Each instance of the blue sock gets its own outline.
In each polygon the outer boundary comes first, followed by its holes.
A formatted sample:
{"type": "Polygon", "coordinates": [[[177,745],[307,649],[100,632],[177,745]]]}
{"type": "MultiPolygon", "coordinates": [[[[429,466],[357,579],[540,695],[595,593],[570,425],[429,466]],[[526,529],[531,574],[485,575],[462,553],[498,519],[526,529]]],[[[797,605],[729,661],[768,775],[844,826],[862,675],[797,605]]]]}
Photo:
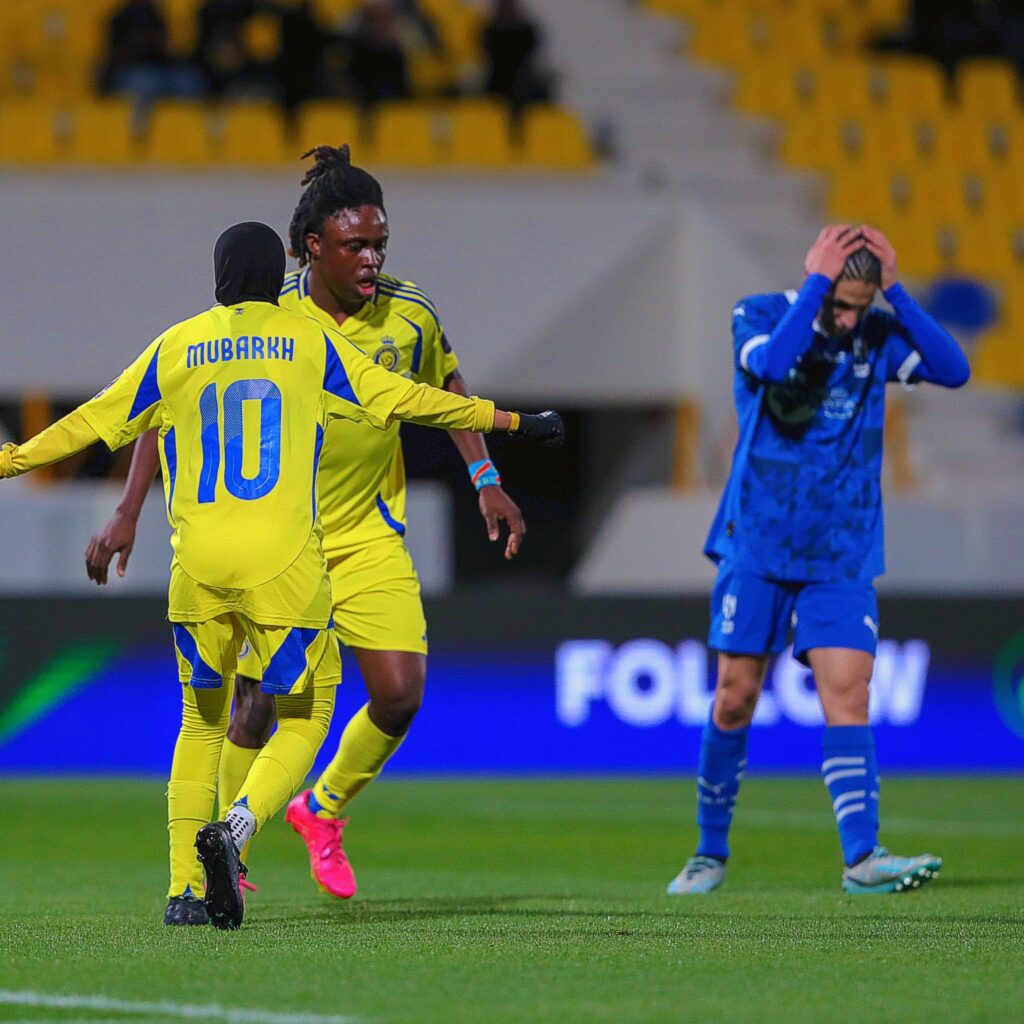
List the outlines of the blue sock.
{"type": "Polygon", "coordinates": [[[714,857],[724,861],[729,857],[728,833],[731,825],[733,809],[746,763],[748,727],[732,730],[722,730],[709,718],[702,735],[697,784],[699,840],[696,855],[714,857]]]}
{"type": "Polygon", "coordinates": [[[870,726],[828,726],[824,732],[822,774],[832,801],[845,863],[850,866],[867,856],[876,846],[879,826],[879,780],[872,733],[870,726]]]}

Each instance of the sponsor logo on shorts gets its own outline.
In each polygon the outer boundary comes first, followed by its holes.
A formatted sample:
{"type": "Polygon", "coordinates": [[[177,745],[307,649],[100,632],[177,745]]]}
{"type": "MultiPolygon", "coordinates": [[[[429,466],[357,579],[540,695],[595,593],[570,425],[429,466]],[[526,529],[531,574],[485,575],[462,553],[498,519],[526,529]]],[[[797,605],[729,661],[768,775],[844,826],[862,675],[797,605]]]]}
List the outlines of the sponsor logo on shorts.
{"type": "Polygon", "coordinates": [[[239,660],[248,656],[253,652],[251,646],[248,640],[246,638],[243,642],[238,654],[239,660]]]}
{"type": "Polygon", "coordinates": [[[721,632],[725,635],[731,635],[735,629],[735,624],[734,620],[738,602],[736,594],[726,593],[722,600],[722,612],[724,620],[721,626],[721,632]]]}

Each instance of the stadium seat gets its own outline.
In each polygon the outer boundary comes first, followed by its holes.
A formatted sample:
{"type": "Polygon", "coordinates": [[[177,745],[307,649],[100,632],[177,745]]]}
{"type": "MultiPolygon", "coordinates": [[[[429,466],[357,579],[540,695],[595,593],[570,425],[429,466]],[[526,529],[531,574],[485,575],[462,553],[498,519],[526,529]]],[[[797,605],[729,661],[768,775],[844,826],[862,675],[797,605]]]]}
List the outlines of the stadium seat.
{"type": "Polygon", "coordinates": [[[880,223],[890,214],[892,206],[885,179],[866,177],[858,169],[850,168],[847,173],[837,174],[832,178],[829,197],[829,214],[837,221],[880,223]]]}
{"type": "Polygon", "coordinates": [[[511,166],[516,161],[511,139],[511,119],[507,106],[500,101],[478,100],[465,100],[453,104],[448,111],[448,120],[450,131],[449,159],[454,164],[467,167],[497,169],[511,166]]]}
{"type": "Polygon", "coordinates": [[[741,70],[733,98],[735,106],[744,112],[788,120],[809,111],[813,105],[816,83],[815,71],[801,62],[794,63],[783,59],[774,58],[752,63],[741,70]]]}
{"type": "Polygon", "coordinates": [[[815,70],[812,104],[818,119],[839,115],[865,119],[875,115],[879,109],[872,95],[871,65],[861,57],[849,56],[830,61],[815,70]]]}
{"type": "Polygon", "coordinates": [[[553,105],[537,105],[527,109],[522,122],[522,157],[525,164],[539,168],[562,170],[584,170],[593,167],[596,162],[582,124],[572,112],[553,105]]]}
{"type": "Polygon", "coordinates": [[[785,128],[780,148],[780,158],[785,162],[794,166],[822,171],[830,171],[843,166],[858,154],[861,146],[861,130],[858,122],[848,119],[832,119],[822,122],[812,115],[804,115],[789,121],[785,128]]]}
{"type": "Polygon", "coordinates": [[[319,23],[330,29],[334,29],[357,10],[361,4],[362,0],[313,0],[313,6],[314,14],[319,23]]]}
{"type": "Polygon", "coordinates": [[[289,158],[292,147],[288,145],[283,114],[276,106],[260,104],[239,104],[226,105],[221,112],[219,137],[215,134],[213,142],[214,153],[219,161],[240,166],[262,166],[279,165],[289,158]]]}
{"type": "Polygon", "coordinates": [[[945,76],[938,62],[927,58],[902,56],[880,58],[873,66],[871,73],[871,86],[874,100],[888,110],[908,115],[937,116],[948,112],[945,76]]]}
{"type": "Polygon", "coordinates": [[[5,163],[28,164],[48,163],[58,160],[64,151],[61,128],[63,119],[60,109],[52,103],[30,99],[8,99],[0,103],[0,161],[5,163]]]}
{"type": "Polygon", "coordinates": [[[132,103],[125,100],[103,100],[81,103],[72,109],[72,133],[68,156],[73,161],[87,163],[128,164],[137,156],[133,130],[132,103]]]}
{"type": "Polygon", "coordinates": [[[976,58],[962,61],[958,66],[956,77],[956,95],[961,111],[984,118],[1013,116],[1021,114],[1021,108],[1016,71],[1009,61],[993,58],[976,58]]]}
{"type": "Polygon", "coordinates": [[[201,103],[182,101],[164,101],[155,106],[150,117],[143,152],[145,160],[158,163],[196,165],[207,163],[213,158],[208,136],[206,107],[201,103]]]}
{"type": "Polygon", "coordinates": [[[326,100],[307,101],[298,108],[296,121],[297,133],[297,143],[294,148],[296,157],[320,145],[338,146],[344,143],[349,144],[354,160],[361,163],[373,163],[373,158],[368,145],[362,141],[361,123],[359,112],[355,105],[344,101],[326,100]]]}
{"type": "Polygon", "coordinates": [[[380,104],[372,121],[374,150],[378,161],[385,164],[423,168],[434,167],[442,161],[442,153],[435,129],[437,110],[432,106],[420,103],[395,101],[380,104]]]}

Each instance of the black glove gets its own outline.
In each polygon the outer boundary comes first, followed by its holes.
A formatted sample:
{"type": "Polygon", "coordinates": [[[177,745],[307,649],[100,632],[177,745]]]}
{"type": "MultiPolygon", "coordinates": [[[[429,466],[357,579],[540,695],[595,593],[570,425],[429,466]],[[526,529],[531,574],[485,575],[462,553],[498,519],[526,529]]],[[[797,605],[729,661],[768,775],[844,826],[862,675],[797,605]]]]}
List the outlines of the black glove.
{"type": "Polygon", "coordinates": [[[539,442],[550,447],[559,447],[563,444],[566,434],[565,426],[559,414],[551,410],[538,414],[529,414],[521,413],[518,429],[514,432],[516,436],[539,442]]]}

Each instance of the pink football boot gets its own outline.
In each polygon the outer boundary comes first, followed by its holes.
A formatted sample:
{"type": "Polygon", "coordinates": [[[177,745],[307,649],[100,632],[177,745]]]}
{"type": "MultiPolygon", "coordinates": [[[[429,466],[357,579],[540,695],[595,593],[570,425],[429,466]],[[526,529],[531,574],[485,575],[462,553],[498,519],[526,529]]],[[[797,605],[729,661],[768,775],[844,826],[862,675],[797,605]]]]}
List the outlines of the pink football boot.
{"type": "Polygon", "coordinates": [[[287,806],[285,819],[301,837],[306,844],[310,859],[312,877],[323,892],[341,899],[349,899],[357,891],[354,873],[342,846],[342,832],[349,819],[321,819],[309,809],[307,799],[311,791],[305,790],[294,797],[287,806]]]}

